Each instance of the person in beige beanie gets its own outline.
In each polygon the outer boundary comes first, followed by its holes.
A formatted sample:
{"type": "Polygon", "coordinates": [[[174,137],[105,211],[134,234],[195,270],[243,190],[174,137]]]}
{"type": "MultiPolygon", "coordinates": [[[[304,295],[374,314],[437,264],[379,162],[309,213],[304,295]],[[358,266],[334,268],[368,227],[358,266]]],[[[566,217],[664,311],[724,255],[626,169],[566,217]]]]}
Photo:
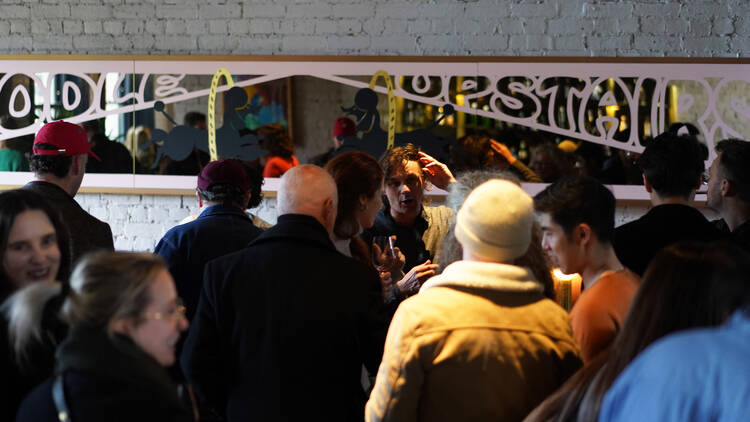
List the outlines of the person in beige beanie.
{"type": "Polygon", "coordinates": [[[417,295],[402,302],[391,323],[374,389],[366,406],[366,421],[426,420],[435,421],[485,421],[490,420],[519,421],[580,367],[580,351],[573,337],[567,313],[551,300],[544,298],[541,285],[535,280],[530,270],[512,264],[529,248],[534,217],[533,201],[520,187],[510,182],[495,179],[484,183],[471,192],[458,212],[455,234],[463,248],[463,259],[448,266],[442,274],[427,281],[417,295]]]}

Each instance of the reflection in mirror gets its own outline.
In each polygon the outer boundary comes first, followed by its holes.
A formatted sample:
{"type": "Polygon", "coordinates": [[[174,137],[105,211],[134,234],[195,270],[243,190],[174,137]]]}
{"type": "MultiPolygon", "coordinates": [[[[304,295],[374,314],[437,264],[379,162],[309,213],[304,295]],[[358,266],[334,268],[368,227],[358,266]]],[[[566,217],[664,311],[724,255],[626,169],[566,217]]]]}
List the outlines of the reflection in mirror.
{"type": "Polygon", "coordinates": [[[216,128],[216,156],[239,158],[262,170],[270,160],[284,166],[330,158],[337,148],[365,150],[378,157],[386,148],[392,128],[394,146],[409,142],[420,144],[424,150],[458,169],[480,166],[507,166],[515,160],[534,171],[539,179],[547,181],[569,171],[591,174],[610,184],[641,183],[635,161],[646,140],[677,122],[691,122],[711,152],[715,141],[728,137],[742,138],[750,128],[750,109],[745,100],[750,84],[740,76],[740,66],[723,68],[709,64],[686,64],[677,67],[664,64],[630,63],[613,64],[563,63],[550,67],[548,63],[400,63],[316,62],[291,64],[266,62],[135,62],[131,61],[29,62],[17,68],[8,60],[0,68],[0,171],[25,171],[25,155],[30,151],[33,135],[45,121],[65,119],[85,126],[96,153],[104,159],[101,164],[93,163],[87,172],[181,175],[196,175],[211,156],[210,127],[216,128]],[[336,121],[348,116],[355,130],[334,137],[336,121]],[[386,69],[390,76],[377,78],[375,91],[366,90],[378,69],[386,69]],[[211,74],[224,65],[231,73],[216,79],[211,74]],[[393,100],[389,100],[387,85],[392,88],[393,100]],[[697,70],[681,73],[682,66],[697,70]]]}

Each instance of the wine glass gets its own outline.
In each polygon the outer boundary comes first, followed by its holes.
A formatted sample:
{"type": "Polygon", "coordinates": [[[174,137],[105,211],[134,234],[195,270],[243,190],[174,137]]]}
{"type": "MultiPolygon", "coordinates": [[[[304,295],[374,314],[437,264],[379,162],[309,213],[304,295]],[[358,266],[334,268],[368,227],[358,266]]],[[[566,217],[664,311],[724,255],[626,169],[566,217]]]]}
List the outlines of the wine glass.
{"type": "Polygon", "coordinates": [[[395,256],[392,236],[374,236],[372,242],[373,243],[371,248],[373,264],[378,271],[383,272],[388,270],[387,265],[395,256]]]}

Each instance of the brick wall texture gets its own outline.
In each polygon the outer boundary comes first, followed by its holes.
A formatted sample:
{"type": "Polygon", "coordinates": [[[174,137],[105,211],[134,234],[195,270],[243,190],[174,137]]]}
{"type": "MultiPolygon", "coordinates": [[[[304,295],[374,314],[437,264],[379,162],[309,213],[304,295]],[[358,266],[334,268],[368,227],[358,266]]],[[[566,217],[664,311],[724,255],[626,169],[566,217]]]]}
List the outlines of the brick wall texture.
{"type": "Polygon", "coordinates": [[[248,1],[226,0],[0,0],[0,53],[165,54],[403,55],[505,55],[737,57],[746,56],[750,48],[750,5],[744,0],[703,1],[639,0],[632,1],[596,0],[529,1],[525,0],[427,0],[405,1],[381,0],[256,0],[248,1]]]}

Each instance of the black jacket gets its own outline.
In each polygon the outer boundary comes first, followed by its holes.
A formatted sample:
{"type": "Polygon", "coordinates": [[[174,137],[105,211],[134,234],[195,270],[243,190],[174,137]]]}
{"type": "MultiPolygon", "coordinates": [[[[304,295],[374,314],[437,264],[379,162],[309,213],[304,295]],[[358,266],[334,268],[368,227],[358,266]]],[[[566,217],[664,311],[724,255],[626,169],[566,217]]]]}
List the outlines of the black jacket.
{"type": "Polygon", "coordinates": [[[0,384],[0,421],[12,421],[24,397],[38,385],[53,374],[55,361],[55,352],[57,345],[61,343],[67,335],[68,329],[67,324],[60,319],[59,315],[64,299],[62,295],[57,295],[46,302],[42,311],[41,330],[41,339],[31,339],[25,349],[26,353],[24,359],[17,358],[9,341],[8,322],[4,315],[0,315],[0,376],[3,381],[0,384]]]}
{"type": "Polygon", "coordinates": [[[193,221],[173,227],[164,235],[153,252],[164,258],[174,279],[178,294],[183,300],[187,309],[186,317],[191,321],[196,311],[202,285],[204,266],[208,261],[241,249],[245,247],[263,231],[252,224],[252,219],[239,208],[232,206],[216,205],[207,208],[193,221]]]}
{"type": "Polygon", "coordinates": [[[362,363],[374,374],[382,357],[386,326],[377,274],[365,265],[337,252],[323,226],[314,218],[304,215],[282,215],[276,225],[265,232],[243,250],[207,263],[199,307],[186,342],[182,358],[183,369],[200,394],[208,399],[215,408],[226,412],[228,421],[282,421],[315,420],[338,421],[362,420],[365,397],[360,384],[362,363]]]}
{"type": "Polygon", "coordinates": [[[613,244],[617,255],[622,264],[642,277],[652,258],[663,248],[679,241],[687,240],[700,241],[712,241],[722,238],[723,234],[696,209],[687,205],[671,204],[666,204],[653,207],[645,215],[638,219],[625,224],[616,229],[613,244]]]}
{"type": "Polygon", "coordinates": [[[114,251],[113,237],[110,226],[94,217],[84,210],[70,195],[57,185],[43,181],[32,181],[22,188],[33,191],[38,193],[51,204],[53,208],[59,210],[63,223],[68,229],[70,236],[70,247],[72,258],[72,263],[75,264],[81,256],[88,252],[99,250],[114,251]]]}
{"type": "MultiPolygon", "coordinates": [[[[59,346],[56,371],[64,374],[64,391],[72,422],[105,421],[111,422],[188,421],[192,420],[191,414],[181,401],[177,393],[177,387],[169,378],[164,368],[132,342],[129,338],[117,335],[111,336],[101,329],[88,327],[75,327],[66,341],[59,346]]],[[[55,406],[52,397],[52,379],[48,379],[33,391],[23,402],[16,418],[16,422],[54,422],[58,420],[55,406]]]]}

